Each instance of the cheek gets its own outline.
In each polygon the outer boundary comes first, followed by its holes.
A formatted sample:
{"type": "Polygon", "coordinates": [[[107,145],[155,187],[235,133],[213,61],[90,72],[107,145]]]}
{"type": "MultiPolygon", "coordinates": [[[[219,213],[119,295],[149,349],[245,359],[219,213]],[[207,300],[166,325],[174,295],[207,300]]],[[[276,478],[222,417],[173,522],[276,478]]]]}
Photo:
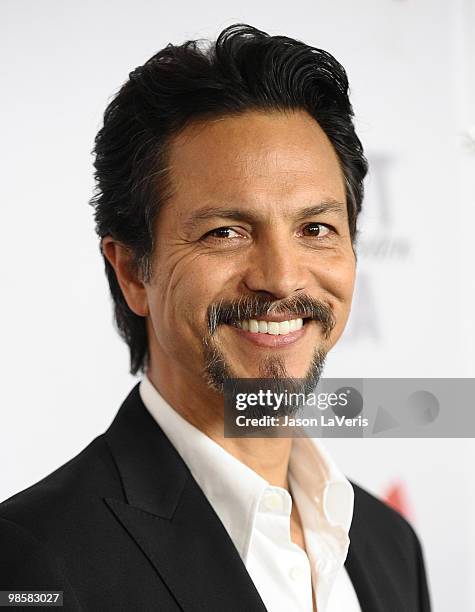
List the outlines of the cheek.
{"type": "Polygon", "coordinates": [[[329,290],[341,303],[343,305],[350,306],[353,294],[355,281],[355,271],[354,266],[348,265],[333,269],[329,273],[327,282],[329,290]]]}
{"type": "Polygon", "coordinates": [[[322,263],[315,272],[319,284],[322,289],[341,304],[350,303],[352,298],[354,288],[356,267],[354,257],[349,255],[341,255],[332,258],[322,263]]]}
{"type": "Polygon", "coordinates": [[[321,297],[331,305],[335,318],[336,324],[332,334],[332,339],[334,343],[341,334],[344,328],[348,318],[351,306],[355,281],[355,263],[354,258],[348,257],[342,257],[334,260],[321,267],[316,274],[318,280],[318,284],[323,293],[321,297]]]}
{"type": "Polygon", "coordinates": [[[182,334],[189,330],[193,333],[197,331],[201,334],[205,331],[207,308],[213,303],[219,300],[225,293],[229,279],[229,271],[226,266],[219,266],[208,257],[201,255],[185,256],[174,261],[170,261],[168,266],[162,266],[161,272],[157,278],[157,299],[155,307],[162,311],[162,315],[158,315],[165,327],[178,324],[182,334]]]}

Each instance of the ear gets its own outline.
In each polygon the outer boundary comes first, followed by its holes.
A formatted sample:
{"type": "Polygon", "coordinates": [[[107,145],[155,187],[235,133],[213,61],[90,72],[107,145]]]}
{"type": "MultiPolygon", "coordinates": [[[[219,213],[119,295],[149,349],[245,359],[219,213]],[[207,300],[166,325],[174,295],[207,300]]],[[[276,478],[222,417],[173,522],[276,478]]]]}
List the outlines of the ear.
{"type": "Polygon", "coordinates": [[[133,269],[133,258],[130,249],[114,239],[110,236],[106,236],[102,238],[101,244],[102,252],[114,269],[118,282],[128,306],[134,313],[140,316],[147,316],[149,313],[147,295],[143,282],[138,279],[133,269]]]}

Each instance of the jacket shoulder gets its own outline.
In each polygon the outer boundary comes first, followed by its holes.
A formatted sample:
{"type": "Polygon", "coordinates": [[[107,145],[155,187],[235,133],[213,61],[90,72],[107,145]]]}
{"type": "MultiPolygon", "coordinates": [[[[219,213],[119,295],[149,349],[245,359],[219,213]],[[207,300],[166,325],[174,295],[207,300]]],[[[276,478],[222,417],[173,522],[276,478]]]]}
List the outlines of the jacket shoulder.
{"type": "Polygon", "coordinates": [[[13,523],[41,537],[42,533],[50,535],[61,531],[61,524],[71,523],[71,518],[80,516],[82,512],[90,513],[91,503],[105,496],[122,496],[119,476],[102,434],[94,439],[88,446],[71,459],[37,482],[0,503],[0,518],[13,523]]]}
{"type": "Polygon", "coordinates": [[[350,547],[348,560],[351,566],[354,562],[353,556],[356,550],[373,576],[381,584],[398,585],[398,593],[404,593],[413,601],[418,602],[418,610],[430,611],[430,604],[427,579],[423,552],[420,541],[412,525],[398,512],[360,486],[352,482],[355,498],[353,521],[350,530],[350,547]]]}
{"type": "Polygon", "coordinates": [[[379,531],[390,532],[394,534],[398,537],[406,537],[411,539],[417,536],[411,524],[400,513],[368,491],[356,483],[352,482],[353,489],[355,494],[355,516],[358,518],[363,518],[366,523],[370,524],[372,529],[379,531]]]}

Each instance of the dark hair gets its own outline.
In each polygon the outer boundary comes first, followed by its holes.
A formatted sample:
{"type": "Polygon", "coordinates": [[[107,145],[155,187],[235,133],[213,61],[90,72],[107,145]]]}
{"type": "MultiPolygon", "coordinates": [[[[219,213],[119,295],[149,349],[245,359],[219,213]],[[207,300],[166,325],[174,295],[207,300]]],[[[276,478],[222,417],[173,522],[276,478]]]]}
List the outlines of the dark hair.
{"type": "MultiPolygon", "coordinates": [[[[349,226],[353,243],[356,236],[356,222],[363,200],[363,180],[367,171],[367,162],[352,122],[353,112],[348,95],[348,82],[345,70],[331,54],[288,37],[273,36],[245,24],[235,24],[224,29],[215,42],[202,47],[202,40],[191,40],[177,46],[170,43],[133,72],[105,110],[103,126],[94,140],[96,192],[90,203],[95,209],[96,231],[101,238],[109,234],[130,250],[134,272],[144,281],[150,280],[153,271],[151,264],[154,248],[154,223],[161,206],[172,191],[167,169],[167,144],[192,121],[211,117],[240,114],[248,110],[290,111],[305,110],[319,123],[335,149],[345,178],[349,226]]],[[[132,374],[145,370],[148,358],[146,319],[135,314],[127,305],[112,267],[104,256],[105,268],[115,309],[115,320],[119,333],[129,346],[132,374]]]]}

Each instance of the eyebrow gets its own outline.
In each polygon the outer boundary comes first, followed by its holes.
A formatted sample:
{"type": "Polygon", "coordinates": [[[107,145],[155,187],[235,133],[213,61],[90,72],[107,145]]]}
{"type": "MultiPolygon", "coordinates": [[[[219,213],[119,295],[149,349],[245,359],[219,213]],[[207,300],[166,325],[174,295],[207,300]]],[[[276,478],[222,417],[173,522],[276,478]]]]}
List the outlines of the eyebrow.
{"type": "MultiPolygon", "coordinates": [[[[184,223],[185,229],[192,229],[201,223],[208,220],[215,218],[229,219],[251,223],[255,223],[263,219],[255,211],[244,208],[219,207],[207,206],[193,212],[190,216],[184,223]]],[[[307,218],[324,214],[333,213],[337,214],[343,218],[347,216],[345,204],[333,199],[328,199],[318,204],[305,207],[295,213],[296,220],[301,221],[307,218]]]]}

